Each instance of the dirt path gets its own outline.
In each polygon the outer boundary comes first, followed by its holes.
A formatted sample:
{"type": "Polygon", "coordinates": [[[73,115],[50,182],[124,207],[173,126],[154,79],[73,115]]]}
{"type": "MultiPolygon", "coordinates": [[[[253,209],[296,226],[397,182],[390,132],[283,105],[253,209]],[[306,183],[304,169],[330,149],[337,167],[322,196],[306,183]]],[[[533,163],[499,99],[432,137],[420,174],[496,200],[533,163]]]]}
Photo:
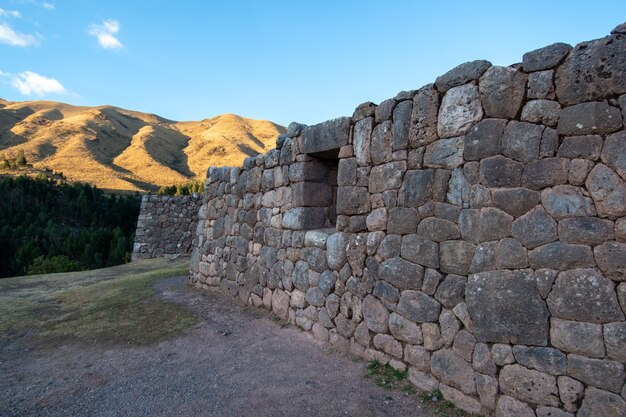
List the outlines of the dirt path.
{"type": "Polygon", "coordinates": [[[0,339],[0,416],[255,416],[429,416],[416,399],[401,392],[385,390],[364,377],[366,370],[364,363],[354,361],[346,355],[326,350],[305,333],[293,328],[284,328],[263,311],[245,306],[218,292],[202,292],[188,288],[185,277],[162,279],[157,285],[160,296],[185,305],[200,318],[200,323],[174,339],[147,347],[69,344],[58,346],[34,346],[27,334],[0,339]]]}

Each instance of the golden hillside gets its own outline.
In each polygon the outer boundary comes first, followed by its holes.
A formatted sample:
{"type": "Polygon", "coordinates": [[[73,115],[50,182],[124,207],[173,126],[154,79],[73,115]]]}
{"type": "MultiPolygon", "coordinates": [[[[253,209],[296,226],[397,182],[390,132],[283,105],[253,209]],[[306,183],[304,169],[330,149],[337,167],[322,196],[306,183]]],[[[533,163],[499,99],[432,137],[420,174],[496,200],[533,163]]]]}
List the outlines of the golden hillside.
{"type": "Polygon", "coordinates": [[[283,127],[268,121],[248,119],[230,113],[199,121],[176,122],[155,115],[126,110],[110,106],[82,107],[47,101],[10,102],[0,99],[0,157],[14,158],[22,149],[28,162],[35,168],[60,171],[71,181],[87,182],[104,189],[114,190],[143,191],[154,190],[160,186],[189,181],[194,178],[204,178],[208,166],[239,166],[246,156],[265,152],[274,146],[276,137],[284,131],[283,127]]]}

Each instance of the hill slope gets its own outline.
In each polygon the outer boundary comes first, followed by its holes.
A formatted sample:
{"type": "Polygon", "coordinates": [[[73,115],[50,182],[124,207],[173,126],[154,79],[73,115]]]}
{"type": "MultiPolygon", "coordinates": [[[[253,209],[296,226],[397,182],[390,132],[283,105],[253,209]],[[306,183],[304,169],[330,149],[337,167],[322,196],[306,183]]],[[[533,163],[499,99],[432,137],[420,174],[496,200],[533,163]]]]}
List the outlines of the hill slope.
{"type": "Polygon", "coordinates": [[[135,191],[153,190],[161,186],[187,181],[195,177],[203,178],[208,165],[240,165],[246,156],[264,152],[273,146],[276,136],[284,131],[283,127],[268,121],[254,120],[231,114],[226,114],[199,121],[176,122],[151,114],[142,113],[109,106],[83,107],[48,101],[10,102],[0,99],[0,157],[14,157],[22,150],[28,162],[36,168],[60,171],[71,181],[87,182],[104,189],[135,191]]]}

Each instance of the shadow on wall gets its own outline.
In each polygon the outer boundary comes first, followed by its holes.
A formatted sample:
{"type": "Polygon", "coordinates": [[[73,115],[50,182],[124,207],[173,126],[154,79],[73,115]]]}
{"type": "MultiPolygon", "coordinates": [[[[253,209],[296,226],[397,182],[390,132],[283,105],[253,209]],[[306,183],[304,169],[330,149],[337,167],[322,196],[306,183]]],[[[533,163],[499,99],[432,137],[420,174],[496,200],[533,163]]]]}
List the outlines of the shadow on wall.
{"type": "Polygon", "coordinates": [[[572,46],[558,43],[525,54],[521,66],[497,67],[484,60],[462,64],[418,90],[404,92],[377,105],[364,102],[351,116],[307,127],[293,122],[268,154],[247,158],[242,168],[210,168],[193,248],[190,282],[199,287],[217,286],[249,303],[262,306],[334,346],[408,371],[411,382],[422,390],[440,389],[445,398],[468,412],[501,416],[626,416],[626,130],[626,23],[604,38],[572,46]]]}

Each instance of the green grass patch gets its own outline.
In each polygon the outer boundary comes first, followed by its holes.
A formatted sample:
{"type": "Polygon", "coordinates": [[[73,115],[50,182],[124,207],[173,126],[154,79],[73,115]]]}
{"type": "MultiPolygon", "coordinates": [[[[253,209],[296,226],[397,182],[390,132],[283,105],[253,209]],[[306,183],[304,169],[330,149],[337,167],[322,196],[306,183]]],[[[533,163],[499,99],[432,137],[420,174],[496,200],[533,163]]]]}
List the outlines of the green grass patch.
{"type": "Polygon", "coordinates": [[[408,376],[408,371],[401,371],[394,368],[387,364],[383,365],[378,360],[375,360],[368,362],[366,377],[373,379],[376,384],[387,389],[392,389],[401,388],[404,384],[401,383],[406,380],[408,376]]]}
{"type": "Polygon", "coordinates": [[[188,259],[169,260],[163,258],[136,262],[99,270],[0,279],[0,334],[30,330],[34,330],[37,337],[49,340],[65,340],[72,339],[90,342],[100,342],[134,344],[140,345],[153,343],[170,337],[198,322],[194,316],[177,305],[155,297],[153,285],[159,278],[188,274],[188,259]]]}

